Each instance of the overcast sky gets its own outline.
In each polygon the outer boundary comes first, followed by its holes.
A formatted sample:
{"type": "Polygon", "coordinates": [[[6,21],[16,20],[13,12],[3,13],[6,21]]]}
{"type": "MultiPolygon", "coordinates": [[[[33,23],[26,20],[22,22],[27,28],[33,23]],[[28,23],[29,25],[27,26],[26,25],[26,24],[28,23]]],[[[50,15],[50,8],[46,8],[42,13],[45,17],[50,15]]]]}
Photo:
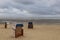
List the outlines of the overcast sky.
{"type": "Polygon", "coordinates": [[[56,17],[60,17],[60,0],[0,0],[0,16],[4,16],[5,15],[9,17],[9,16],[13,17],[17,16],[15,17],[52,17],[50,16],[54,17],[52,16],[56,17]],[[44,15],[46,16],[43,16],[44,15]]]}

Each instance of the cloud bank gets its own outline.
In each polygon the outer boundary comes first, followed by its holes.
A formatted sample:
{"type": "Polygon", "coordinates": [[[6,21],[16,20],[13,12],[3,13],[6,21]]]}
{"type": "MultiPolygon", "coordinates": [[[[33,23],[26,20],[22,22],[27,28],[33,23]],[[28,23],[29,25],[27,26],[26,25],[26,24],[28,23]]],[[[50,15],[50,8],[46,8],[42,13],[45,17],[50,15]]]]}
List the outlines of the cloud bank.
{"type": "MultiPolygon", "coordinates": [[[[14,16],[15,17],[19,18],[19,17],[25,17],[26,18],[27,17],[28,18],[28,17],[53,17],[54,14],[54,17],[57,17],[57,15],[60,15],[60,0],[0,0],[0,16],[3,16],[6,15],[6,17],[10,17],[10,18],[14,16]],[[42,16],[41,16],[42,15],[42,16]],[[44,15],[45,15],[45,16],[44,15]],[[50,16],[49,16],[50,15],[50,16]]],[[[59,17],[59,16],[58,17],[59,17]]]]}

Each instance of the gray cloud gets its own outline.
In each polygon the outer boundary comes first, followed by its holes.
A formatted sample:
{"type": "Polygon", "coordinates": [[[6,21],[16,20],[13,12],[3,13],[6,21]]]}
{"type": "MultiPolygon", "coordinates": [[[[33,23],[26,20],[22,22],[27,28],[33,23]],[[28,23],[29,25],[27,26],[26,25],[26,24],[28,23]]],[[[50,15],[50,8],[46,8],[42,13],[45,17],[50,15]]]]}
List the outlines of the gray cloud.
{"type": "MultiPolygon", "coordinates": [[[[60,15],[60,1],[58,0],[0,0],[0,14],[3,14],[1,13],[8,15],[15,15],[16,14],[21,16],[21,15],[25,17],[33,17],[43,15],[47,15],[45,16],[52,15],[60,15]]],[[[18,16],[17,15],[17,17],[18,17],[18,16]]]]}
{"type": "MultiPolygon", "coordinates": [[[[56,14],[55,11],[54,10],[55,10],[55,7],[57,7],[56,5],[57,5],[57,3],[58,1],[57,0],[31,0],[29,1],[29,0],[26,0],[25,1],[23,0],[21,1],[21,0],[14,1],[19,4],[21,3],[21,6],[20,7],[22,7],[22,9],[28,10],[29,12],[33,14],[34,13],[34,14],[40,14],[40,15],[54,15],[55,12],[55,16],[56,14]],[[24,2],[25,2],[30,5],[29,5],[24,4],[24,2]],[[31,2],[33,2],[33,4],[30,4],[31,2]],[[57,1],[57,2],[56,1],[57,1]],[[28,2],[28,3],[27,2],[28,2]]],[[[58,12],[57,13],[59,14],[58,12]]],[[[58,5],[60,5],[58,4],[58,5]]],[[[18,5],[19,6],[19,5],[18,5]]]]}

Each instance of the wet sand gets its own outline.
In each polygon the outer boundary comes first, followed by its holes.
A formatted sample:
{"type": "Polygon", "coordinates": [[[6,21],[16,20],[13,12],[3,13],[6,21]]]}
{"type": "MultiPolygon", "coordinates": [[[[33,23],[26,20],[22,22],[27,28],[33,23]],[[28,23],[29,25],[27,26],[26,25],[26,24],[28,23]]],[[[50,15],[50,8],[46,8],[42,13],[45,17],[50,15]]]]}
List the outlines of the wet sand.
{"type": "Polygon", "coordinates": [[[0,24],[0,40],[60,40],[60,24],[36,24],[34,23],[33,27],[34,25],[34,29],[28,29],[27,27],[27,23],[24,23],[24,29],[23,27],[24,31],[24,36],[18,37],[19,38],[14,38],[14,31],[12,29],[13,24],[9,24],[7,29],[4,28],[4,24],[0,24]]]}

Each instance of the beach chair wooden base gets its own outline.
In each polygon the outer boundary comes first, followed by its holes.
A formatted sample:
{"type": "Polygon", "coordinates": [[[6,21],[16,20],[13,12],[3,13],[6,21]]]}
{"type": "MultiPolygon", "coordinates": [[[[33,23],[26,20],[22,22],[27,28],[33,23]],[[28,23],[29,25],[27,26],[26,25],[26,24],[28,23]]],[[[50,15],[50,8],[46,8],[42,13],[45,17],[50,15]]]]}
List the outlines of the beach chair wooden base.
{"type": "Polygon", "coordinates": [[[23,29],[16,29],[15,32],[15,38],[20,37],[18,36],[23,36],[23,29]]]}
{"type": "Polygon", "coordinates": [[[29,29],[33,29],[33,25],[30,25],[29,23],[28,27],[29,29]]]}

